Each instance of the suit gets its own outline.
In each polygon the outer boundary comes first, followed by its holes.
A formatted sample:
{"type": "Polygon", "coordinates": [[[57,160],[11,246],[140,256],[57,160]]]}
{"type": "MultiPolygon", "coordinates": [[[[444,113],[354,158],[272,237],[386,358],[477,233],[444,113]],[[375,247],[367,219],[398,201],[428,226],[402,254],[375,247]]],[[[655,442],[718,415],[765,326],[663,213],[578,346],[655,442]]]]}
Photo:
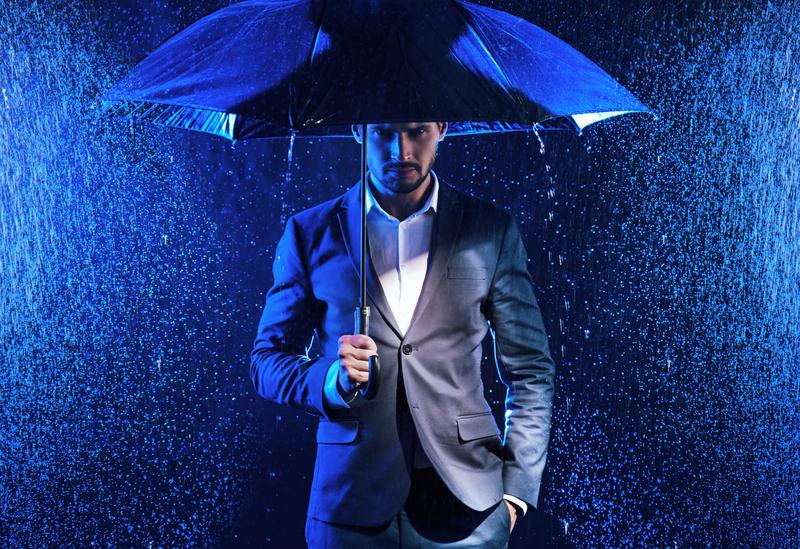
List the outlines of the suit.
{"type": "Polygon", "coordinates": [[[367,274],[367,289],[372,312],[370,335],[377,344],[383,370],[378,397],[344,410],[328,407],[323,394],[327,369],[338,357],[338,336],[353,332],[353,312],[358,301],[359,184],[342,195],[291,217],[277,246],[273,271],[274,283],[268,294],[251,357],[251,378],[259,395],[320,417],[316,435],[318,448],[308,514],[321,521],[371,527],[386,523],[401,509],[410,489],[408,458],[397,423],[398,394],[404,396],[417,435],[430,462],[449,490],[468,507],[480,512],[497,504],[506,492],[536,507],[549,438],[555,370],[526,264],[527,256],[516,222],[508,213],[441,183],[439,191],[440,210],[435,218],[427,274],[407,332],[400,332],[370,262],[367,274]],[[484,398],[480,370],[483,339],[491,328],[502,381],[508,386],[504,439],[484,398]],[[315,330],[323,353],[315,359],[304,355],[306,346],[315,330]]]}

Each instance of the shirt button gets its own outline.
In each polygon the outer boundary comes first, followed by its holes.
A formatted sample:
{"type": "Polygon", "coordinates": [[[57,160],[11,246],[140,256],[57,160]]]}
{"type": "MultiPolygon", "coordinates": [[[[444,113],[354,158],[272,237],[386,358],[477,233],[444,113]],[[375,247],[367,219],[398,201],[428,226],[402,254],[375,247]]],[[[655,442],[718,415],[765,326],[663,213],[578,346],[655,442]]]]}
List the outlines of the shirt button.
{"type": "Polygon", "coordinates": [[[409,344],[404,344],[402,348],[402,350],[403,354],[408,355],[410,355],[412,352],[412,346],[409,344]]]}

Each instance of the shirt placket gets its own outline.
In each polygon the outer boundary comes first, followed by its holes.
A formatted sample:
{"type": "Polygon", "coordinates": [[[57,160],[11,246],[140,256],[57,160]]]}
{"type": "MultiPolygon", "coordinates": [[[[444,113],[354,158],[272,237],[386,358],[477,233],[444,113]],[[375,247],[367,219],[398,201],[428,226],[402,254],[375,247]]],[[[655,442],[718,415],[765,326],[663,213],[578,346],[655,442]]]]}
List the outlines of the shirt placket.
{"type": "Polygon", "coordinates": [[[397,307],[403,319],[403,328],[405,332],[407,324],[406,312],[403,305],[403,301],[406,295],[407,275],[405,268],[407,250],[406,233],[406,224],[400,221],[396,226],[397,233],[396,234],[398,246],[397,247],[397,263],[398,285],[399,290],[398,294],[397,307]]]}

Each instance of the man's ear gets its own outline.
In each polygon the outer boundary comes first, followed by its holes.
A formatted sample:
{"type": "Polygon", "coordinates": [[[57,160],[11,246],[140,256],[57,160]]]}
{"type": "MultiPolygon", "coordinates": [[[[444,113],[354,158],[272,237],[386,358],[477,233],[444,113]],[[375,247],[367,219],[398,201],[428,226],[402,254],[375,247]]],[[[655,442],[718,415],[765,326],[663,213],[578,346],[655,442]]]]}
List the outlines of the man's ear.
{"type": "Polygon", "coordinates": [[[358,144],[362,144],[361,133],[361,125],[359,124],[351,124],[351,130],[355,140],[356,140],[358,144]]]}
{"type": "Polygon", "coordinates": [[[448,127],[448,126],[447,122],[437,122],[437,124],[439,128],[439,137],[436,141],[441,142],[444,138],[446,134],[448,127]]]}

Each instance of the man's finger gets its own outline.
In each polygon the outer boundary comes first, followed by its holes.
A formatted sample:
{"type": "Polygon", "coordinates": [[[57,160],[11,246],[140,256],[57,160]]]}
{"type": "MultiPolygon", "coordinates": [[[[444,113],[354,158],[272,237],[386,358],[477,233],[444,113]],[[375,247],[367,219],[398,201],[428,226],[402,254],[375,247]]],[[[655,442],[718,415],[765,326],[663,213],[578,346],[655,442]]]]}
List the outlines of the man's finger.
{"type": "Polygon", "coordinates": [[[346,359],[350,358],[358,360],[368,360],[371,355],[377,354],[373,351],[368,349],[362,349],[348,345],[342,345],[339,350],[339,359],[346,359]]]}
{"type": "Polygon", "coordinates": [[[364,335],[359,334],[352,336],[351,343],[352,346],[362,349],[367,349],[373,351],[377,351],[377,347],[374,341],[371,337],[364,335]]]}
{"type": "Polygon", "coordinates": [[[367,361],[352,359],[354,358],[346,358],[344,359],[340,359],[340,364],[344,366],[348,371],[355,372],[369,372],[369,364],[367,361]]]}
{"type": "Polygon", "coordinates": [[[368,361],[369,357],[375,354],[375,352],[371,350],[367,349],[351,348],[351,350],[347,353],[348,357],[352,357],[358,360],[364,361],[368,361]]]}
{"type": "Polygon", "coordinates": [[[355,381],[359,383],[365,383],[369,380],[368,372],[359,372],[355,374],[355,381]]]}

